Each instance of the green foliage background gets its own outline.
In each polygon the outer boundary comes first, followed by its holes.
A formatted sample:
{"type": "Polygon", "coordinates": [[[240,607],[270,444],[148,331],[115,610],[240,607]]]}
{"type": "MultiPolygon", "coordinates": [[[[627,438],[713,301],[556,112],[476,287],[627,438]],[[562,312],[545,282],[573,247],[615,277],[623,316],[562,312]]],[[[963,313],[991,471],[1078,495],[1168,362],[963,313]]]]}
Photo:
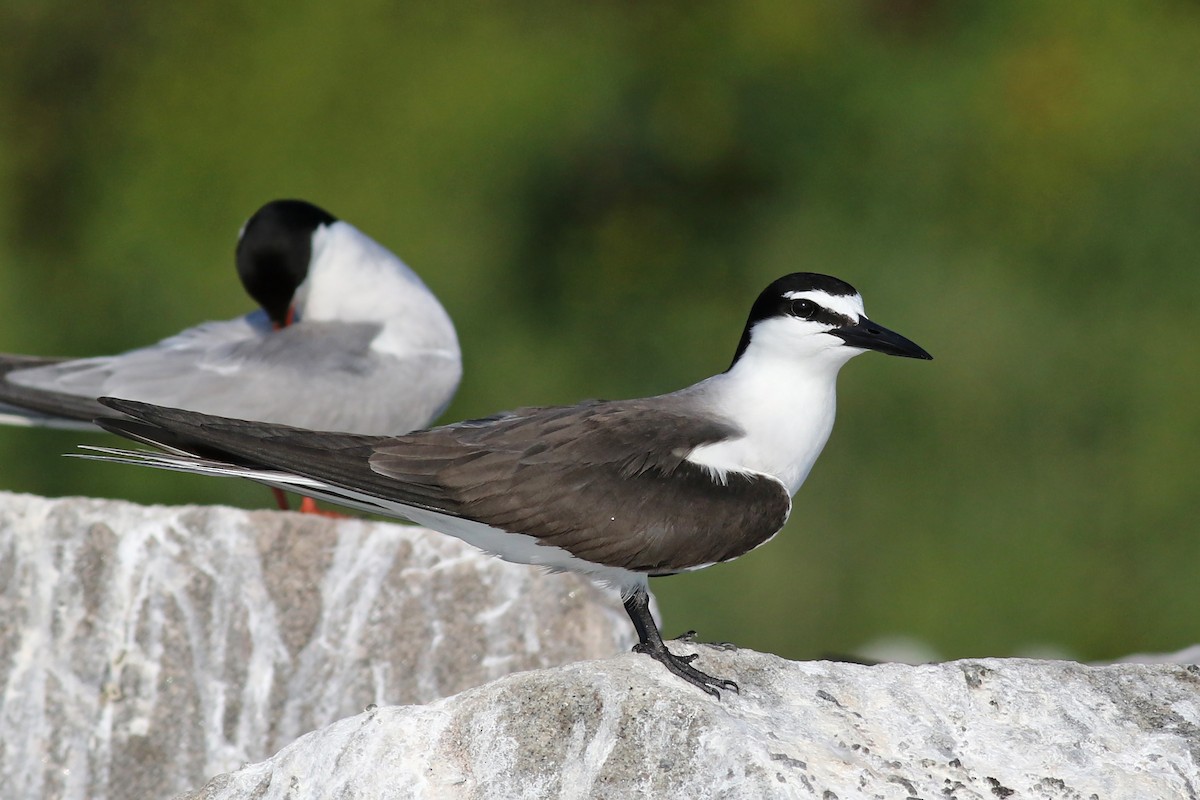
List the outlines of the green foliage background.
{"type": "MultiPolygon", "coordinates": [[[[247,215],[268,199],[293,195],[316,201],[399,253],[425,277],[457,320],[467,375],[447,421],[524,404],[662,393],[726,368],[753,296],[774,277],[796,270],[829,271],[861,288],[873,317],[918,341],[937,357],[932,364],[864,355],[843,371],[838,426],[780,537],[736,563],[655,583],[670,633],[696,626],[703,635],[798,658],[852,650],[881,635],[912,634],[949,656],[1010,654],[1049,644],[1091,659],[1200,641],[1200,480],[1200,276],[1200,6],[1187,2],[795,2],[431,4],[382,0],[102,4],[5,0],[0,18],[0,351],[93,356],[149,342],[202,320],[234,316],[249,309],[231,268],[235,234],[247,215]]],[[[65,460],[58,454],[103,436],[0,428],[0,488],[52,495],[89,494],[156,502],[267,503],[257,487],[65,460]]]]}

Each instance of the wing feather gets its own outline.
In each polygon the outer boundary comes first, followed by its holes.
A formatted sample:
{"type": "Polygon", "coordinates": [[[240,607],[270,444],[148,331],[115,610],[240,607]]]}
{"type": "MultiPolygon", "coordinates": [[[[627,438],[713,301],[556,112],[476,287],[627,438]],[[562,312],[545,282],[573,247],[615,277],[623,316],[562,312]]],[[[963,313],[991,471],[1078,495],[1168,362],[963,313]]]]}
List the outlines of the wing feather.
{"type": "MultiPolygon", "coordinates": [[[[164,444],[172,448],[191,446],[199,456],[289,472],[373,496],[399,507],[410,507],[467,519],[510,532],[529,535],[594,563],[653,573],[669,573],[733,558],[762,543],[781,528],[790,510],[790,497],[780,481],[761,474],[731,472],[724,483],[715,482],[706,470],[685,458],[696,447],[741,433],[719,419],[674,410],[657,398],[611,402],[594,401],[570,407],[520,409],[492,419],[446,426],[396,437],[377,437],[315,432],[281,426],[238,421],[105,398],[102,403],[165,430],[164,444]]],[[[101,422],[106,429],[147,440],[147,431],[120,420],[101,422]]]]}

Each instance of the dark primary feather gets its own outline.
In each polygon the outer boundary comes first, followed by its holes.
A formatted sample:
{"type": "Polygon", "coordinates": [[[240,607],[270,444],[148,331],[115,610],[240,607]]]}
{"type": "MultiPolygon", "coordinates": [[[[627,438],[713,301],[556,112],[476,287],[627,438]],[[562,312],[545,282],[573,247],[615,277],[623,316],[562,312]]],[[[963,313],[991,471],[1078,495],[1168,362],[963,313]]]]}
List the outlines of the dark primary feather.
{"type": "Polygon", "coordinates": [[[318,432],[282,425],[232,419],[134,401],[100,397],[101,405],[135,418],[98,418],[95,423],[107,431],[148,444],[160,445],[167,449],[187,452],[203,458],[221,460],[235,465],[279,469],[323,479],[335,484],[383,497],[387,481],[370,482],[367,461],[375,444],[388,439],[384,436],[318,432]],[[368,481],[361,486],[348,480],[368,481]]]}
{"type": "Polygon", "coordinates": [[[52,417],[61,417],[86,422],[98,416],[105,415],[109,412],[93,398],[26,387],[7,380],[9,374],[19,370],[52,365],[64,362],[69,359],[7,354],[0,354],[0,403],[52,417]]]}
{"type": "MultiPolygon", "coordinates": [[[[394,437],[353,436],[231,420],[105,398],[102,403],[167,431],[163,444],[246,465],[287,471],[417,508],[480,522],[509,532],[526,534],[594,563],[659,575],[736,557],[766,540],[784,525],[791,501],[781,483],[768,477],[731,472],[724,484],[685,458],[694,448],[738,433],[721,420],[671,411],[655,398],[613,402],[593,401],[575,406],[521,409],[483,421],[472,421],[394,437]]],[[[124,422],[103,422],[107,429],[153,442],[154,434],[124,422]]]]}

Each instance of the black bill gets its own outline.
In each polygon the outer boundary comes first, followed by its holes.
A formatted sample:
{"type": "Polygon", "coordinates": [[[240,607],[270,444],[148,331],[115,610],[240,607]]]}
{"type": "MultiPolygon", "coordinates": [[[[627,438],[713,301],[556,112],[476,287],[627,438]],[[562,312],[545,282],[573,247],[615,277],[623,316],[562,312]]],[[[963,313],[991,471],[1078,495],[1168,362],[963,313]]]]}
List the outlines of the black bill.
{"type": "Polygon", "coordinates": [[[885,354],[927,360],[932,360],[932,356],[920,346],[903,336],[863,317],[856,324],[831,331],[829,333],[840,338],[848,345],[858,348],[877,351],[885,354]]]}

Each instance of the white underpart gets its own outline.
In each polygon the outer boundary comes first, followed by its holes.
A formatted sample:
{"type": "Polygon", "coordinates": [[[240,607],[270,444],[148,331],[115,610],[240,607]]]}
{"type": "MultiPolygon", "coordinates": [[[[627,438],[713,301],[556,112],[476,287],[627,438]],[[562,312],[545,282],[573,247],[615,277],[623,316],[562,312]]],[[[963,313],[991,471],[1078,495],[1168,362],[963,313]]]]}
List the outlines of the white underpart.
{"type": "Polygon", "coordinates": [[[474,521],[391,503],[384,503],[392,512],[420,525],[455,537],[506,561],[543,567],[555,571],[570,571],[584,574],[607,585],[621,590],[623,596],[628,596],[635,587],[648,585],[648,576],[618,567],[601,565],[576,557],[565,549],[543,543],[535,537],[525,534],[509,532],[474,521]]]}
{"type": "Polygon", "coordinates": [[[183,453],[169,453],[86,446],[80,446],[89,454],[76,456],[86,459],[138,465],[202,475],[245,478],[276,488],[322,499],[369,512],[398,517],[454,537],[508,562],[537,566],[556,571],[570,571],[584,574],[607,585],[621,590],[624,597],[638,587],[647,585],[648,575],[616,567],[600,565],[575,557],[565,549],[541,543],[536,537],[502,530],[477,522],[409,506],[364,493],[333,486],[321,480],[280,471],[237,466],[199,458],[183,453]]]}
{"type": "MultiPolygon", "coordinates": [[[[743,436],[696,448],[687,459],[708,468],[718,475],[731,471],[764,473],[781,481],[791,496],[802,485],[829,437],[835,419],[837,374],[844,363],[864,350],[847,346],[840,338],[828,334],[829,326],[783,315],[761,321],[752,329],[750,345],[730,370],[682,391],[697,394],[697,402],[735,423],[744,432],[743,436]]],[[[865,316],[860,296],[831,296],[823,292],[803,292],[790,299],[806,298],[854,320],[865,316]]]]}
{"type": "Polygon", "coordinates": [[[312,252],[308,278],[298,289],[294,299],[298,319],[380,323],[384,329],[371,345],[375,351],[401,357],[417,354],[439,354],[456,361],[460,358],[459,342],[449,315],[415,272],[392,253],[348,223],[339,221],[327,226],[320,226],[313,235],[312,252]]]}

